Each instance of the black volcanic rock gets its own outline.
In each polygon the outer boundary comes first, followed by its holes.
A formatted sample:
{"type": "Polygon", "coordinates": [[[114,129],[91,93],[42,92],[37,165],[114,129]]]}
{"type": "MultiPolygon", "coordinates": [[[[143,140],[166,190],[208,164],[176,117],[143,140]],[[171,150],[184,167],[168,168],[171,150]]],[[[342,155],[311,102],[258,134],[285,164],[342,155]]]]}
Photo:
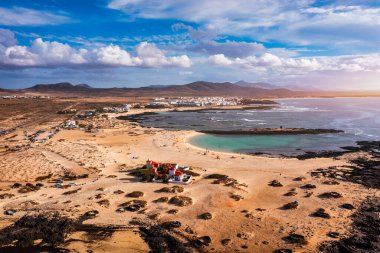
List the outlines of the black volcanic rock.
{"type": "Polygon", "coordinates": [[[312,134],[316,134],[337,133],[343,133],[343,131],[342,130],[330,129],[317,129],[295,128],[266,128],[260,129],[262,128],[255,128],[257,129],[239,130],[207,130],[199,131],[199,132],[208,134],[235,135],[291,135],[312,134]]]}

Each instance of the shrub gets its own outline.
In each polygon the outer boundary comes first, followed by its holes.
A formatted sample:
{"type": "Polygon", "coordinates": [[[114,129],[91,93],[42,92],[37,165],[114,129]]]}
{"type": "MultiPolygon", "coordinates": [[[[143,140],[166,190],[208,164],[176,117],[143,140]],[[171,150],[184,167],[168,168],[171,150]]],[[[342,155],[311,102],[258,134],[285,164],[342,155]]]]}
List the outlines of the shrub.
{"type": "Polygon", "coordinates": [[[81,190],[81,188],[77,188],[79,189],[68,191],[63,193],[63,195],[69,195],[77,193],[81,190]]]}
{"type": "Polygon", "coordinates": [[[205,177],[207,179],[227,179],[228,177],[227,175],[219,174],[211,174],[205,177]]]}
{"type": "Polygon", "coordinates": [[[60,216],[58,213],[41,213],[36,215],[26,215],[21,218],[12,225],[0,231],[0,245],[8,245],[15,241],[16,246],[21,247],[28,247],[33,246],[35,240],[42,240],[43,242],[54,246],[64,242],[65,239],[68,234],[74,231],[75,223],[69,218],[60,216]]]}
{"type": "Polygon", "coordinates": [[[132,201],[128,201],[119,205],[122,209],[133,212],[136,211],[137,211],[147,206],[147,202],[143,200],[130,200],[132,201]]]}
{"type": "Polygon", "coordinates": [[[43,181],[49,179],[54,175],[52,174],[47,174],[49,175],[37,177],[35,180],[36,181],[43,181]]]}
{"type": "Polygon", "coordinates": [[[191,198],[190,197],[182,196],[174,196],[176,197],[172,197],[169,201],[170,204],[176,205],[181,207],[186,206],[188,206],[192,204],[193,203],[191,198]]]}
{"type": "Polygon", "coordinates": [[[145,195],[144,194],[144,193],[140,191],[134,191],[130,193],[129,192],[126,196],[128,197],[135,198],[139,198],[145,195]]]}

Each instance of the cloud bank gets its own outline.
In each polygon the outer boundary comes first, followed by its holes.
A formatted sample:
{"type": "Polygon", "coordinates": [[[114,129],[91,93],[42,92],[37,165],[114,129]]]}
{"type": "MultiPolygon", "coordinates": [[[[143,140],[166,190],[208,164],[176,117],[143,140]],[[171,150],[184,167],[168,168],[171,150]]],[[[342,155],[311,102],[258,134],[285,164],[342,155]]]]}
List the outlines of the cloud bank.
{"type": "Polygon", "coordinates": [[[17,45],[12,35],[6,30],[0,30],[0,34],[4,34],[8,37],[3,37],[0,42],[0,67],[5,68],[51,67],[58,67],[62,66],[73,67],[79,66],[94,67],[130,67],[153,68],[173,67],[186,68],[190,67],[192,63],[190,59],[187,55],[171,56],[166,56],[164,52],[158,48],[153,44],[145,42],[141,42],[135,47],[134,52],[129,52],[116,45],[112,44],[91,49],[83,48],[74,48],[66,44],[53,41],[54,42],[45,41],[40,38],[35,39],[29,47],[17,45]]]}
{"type": "Polygon", "coordinates": [[[307,74],[313,72],[324,72],[328,71],[339,72],[371,72],[380,73],[380,54],[361,55],[343,56],[317,57],[313,57],[285,58],[279,57],[270,53],[266,53],[261,56],[251,56],[243,58],[231,58],[227,57],[223,54],[219,54],[213,55],[208,58],[209,62],[216,65],[234,67],[264,73],[269,73],[279,75],[296,75],[298,76],[307,74]]]}

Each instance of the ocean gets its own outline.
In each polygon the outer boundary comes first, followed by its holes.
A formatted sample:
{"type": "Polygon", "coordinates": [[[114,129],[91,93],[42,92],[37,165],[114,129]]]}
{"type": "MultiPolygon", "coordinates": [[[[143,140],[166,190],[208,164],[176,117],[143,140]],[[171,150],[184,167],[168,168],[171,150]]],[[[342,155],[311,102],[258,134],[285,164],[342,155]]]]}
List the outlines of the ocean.
{"type": "Polygon", "coordinates": [[[263,110],[217,110],[182,112],[172,111],[147,116],[142,123],[145,126],[169,129],[192,130],[233,130],[259,128],[272,128],[281,126],[285,128],[323,128],[343,130],[345,133],[335,134],[303,135],[272,135],[252,136],[246,135],[236,136],[201,134],[191,139],[190,144],[212,150],[225,151],[239,153],[262,153],[292,155],[304,153],[306,151],[338,150],[344,146],[354,146],[356,141],[369,140],[380,140],[380,98],[308,98],[306,99],[286,99],[276,100],[279,104],[278,108],[263,110]]]}

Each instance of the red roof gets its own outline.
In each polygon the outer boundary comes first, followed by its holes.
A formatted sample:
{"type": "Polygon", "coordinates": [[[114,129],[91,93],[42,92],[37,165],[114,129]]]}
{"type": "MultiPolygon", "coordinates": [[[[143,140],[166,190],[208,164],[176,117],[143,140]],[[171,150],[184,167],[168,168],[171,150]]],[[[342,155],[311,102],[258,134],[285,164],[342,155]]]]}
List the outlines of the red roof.
{"type": "Polygon", "coordinates": [[[176,171],[175,176],[181,176],[183,173],[180,171],[176,171]]]}
{"type": "Polygon", "coordinates": [[[159,163],[152,161],[150,161],[150,164],[154,166],[158,166],[159,164],[159,163]]]}

